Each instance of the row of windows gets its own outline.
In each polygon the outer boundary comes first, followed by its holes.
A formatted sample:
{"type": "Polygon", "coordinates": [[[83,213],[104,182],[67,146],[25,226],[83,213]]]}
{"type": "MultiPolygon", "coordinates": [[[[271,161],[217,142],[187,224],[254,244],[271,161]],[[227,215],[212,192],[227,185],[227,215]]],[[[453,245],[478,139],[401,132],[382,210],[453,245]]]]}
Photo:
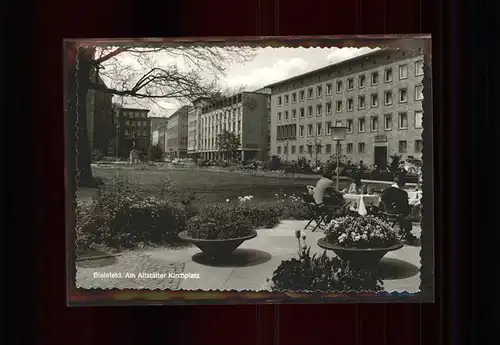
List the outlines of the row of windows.
{"type": "MultiPolygon", "coordinates": [[[[322,97],[323,93],[323,86],[320,85],[315,88],[312,87],[307,89],[307,93],[308,99],[312,99],[322,97]]],[[[408,64],[399,65],[399,80],[403,80],[408,78],[408,64]]],[[[384,82],[388,83],[393,81],[393,69],[391,67],[384,70],[384,82]]],[[[380,79],[379,72],[374,72],[370,74],[370,80],[371,86],[379,85],[380,79]]],[[[415,62],[415,75],[420,76],[424,74],[423,67],[423,60],[415,62]]],[[[290,101],[290,97],[287,93],[286,95],[277,97],[277,105],[280,106],[284,103],[286,106],[290,101]]],[[[366,77],[364,74],[358,76],[358,89],[362,89],[366,87],[366,77]]],[[[342,93],[344,90],[344,83],[341,79],[335,82],[336,88],[336,93],[342,93]]],[[[355,87],[355,79],[352,77],[347,79],[347,91],[352,91],[355,87]]],[[[305,90],[299,90],[298,95],[299,101],[302,102],[305,100],[305,90]]],[[[332,83],[326,83],[326,95],[332,95],[332,83]]],[[[297,93],[295,92],[291,94],[291,103],[297,103],[297,93]]]]}
{"type": "Polygon", "coordinates": [[[127,126],[136,124],[135,125],[139,126],[137,127],[146,127],[148,126],[148,122],[146,121],[137,121],[131,120],[133,121],[127,120],[125,122],[126,127],[127,126]]]}
{"type": "MultiPolygon", "coordinates": [[[[303,154],[305,147],[309,155],[314,153],[321,154],[323,153],[323,145],[299,145],[299,154],[303,154]]],[[[408,143],[406,140],[398,141],[398,153],[408,153],[408,143]]],[[[421,153],[423,148],[423,140],[415,140],[414,145],[414,153],[421,153]]],[[[357,153],[362,154],[366,153],[366,143],[360,141],[357,146],[357,153]]],[[[353,143],[346,143],[345,148],[346,154],[352,154],[354,146],[353,143]]],[[[328,154],[332,153],[332,144],[325,144],[325,153],[328,154]]],[[[290,149],[290,154],[296,154],[296,146],[291,144],[290,149]]],[[[343,151],[343,146],[340,142],[338,145],[338,152],[341,154],[343,151]]],[[[280,155],[282,154],[282,150],[281,146],[277,146],[277,154],[280,155]]],[[[283,154],[288,154],[288,146],[283,146],[283,154]]]]}
{"type": "MultiPolygon", "coordinates": [[[[326,115],[332,115],[332,102],[328,102],[324,104],[316,104],[316,116],[323,116],[323,108],[326,115]]],[[[398,102],[401,104],[408,102],[408,88],[398,89],[398,102]]],[[[414,91],[414,100],[419,101],[423,100],[423,85],[416,85],[414,91]]],[[[384,92],[384,105],[389,106],[394,103],[393,94],[394,93],[390,90],[384,92]]],[[[377,92],[370,95],[370,107],[375,108],[379,106],[379,96],[377,92]]],[[[357,109],[360,110],[366,109],[366,95],[360,95],[357,100],[357,109]]],[[[290,112],[286,110],[283,112],[277,112],[277,120],[278,122],[282,121],[284,115],[284,120],[288,121],[290,112]]],[[[340,100],[335,102],[335,113],[341,113],[344,111],[344,102],[340,100]]],[[[349,112],[354,110],[354,98],[348,98],[346,101],[346,110],[349,112]]],[[[307,117],[313,117],[313,106],[307,106],[307,117]]],[[[299,118],[305,118],[305,108],[298,108],[299,118]]],[[[297,109],[291,109],[291,119],[294,120],[297,116],[297,109]]]]}
{"type": "Polygon", "coordinates": [[[148,131],[144,130],[142,131],[138,130],[134,130],[133,128],[131,129],[125,129],[125,135],[128,136],[148,136],[148,131]]]}
{"type": "MultiPolygon", "coordinates": [[[[330,121],[325,123],[325,129],[320,121],[316,125],[316,131],[314,132],[313,124],[308,124],[307,127],[303,125],[298,125],[298,133],[299,137],[309,137],[327,135],[332,135],[332,122],[330,121]]],[[[297,125],[293,124],[294,125],[283,125],[277,127],[277,140],[295,139],[297,135],[297,125]]],[[[408,113],[403,112],[398,114],[398,129],[403,130],[408,129],[408,113]]],[[[385,114],[383,118],[383,127],[385,131],[389,131],[393,129],[393,119],[392,114],[385,114]]],[[[422,129],[423,111],[416,111],[414,114],[414,128],[418,129],[422,129]]],[[[370,132],[379,132],[379,116],[372,116],[370,119],[370,132]]],[[[357,121],[357,133],[366,133],[366,118],[359,118],[357,121]]],[[[346,121],[347,133],[351,134],[354,133],[354,120],[348,119],[346,121]]],[[[344,125],[342,120],[340,120],[335,123],[336,128],[344,125]]]]}
{"type": "Polygon", "coordinates": [[[204,114],[210,112],[214,110],[219,109],[240,103],[242,102],[242,95],[240,94],[238,95],[231,97],[233,98],[229,98],[216,102],[215,104],[202,107],[202,114],[204,114]]]}
{"type": "Polygon", "coordinates": [[[127,111],[123,113],[126,117],[133,118],[146,118],[147,116],[147,112],[139,112],[127,111]]]}

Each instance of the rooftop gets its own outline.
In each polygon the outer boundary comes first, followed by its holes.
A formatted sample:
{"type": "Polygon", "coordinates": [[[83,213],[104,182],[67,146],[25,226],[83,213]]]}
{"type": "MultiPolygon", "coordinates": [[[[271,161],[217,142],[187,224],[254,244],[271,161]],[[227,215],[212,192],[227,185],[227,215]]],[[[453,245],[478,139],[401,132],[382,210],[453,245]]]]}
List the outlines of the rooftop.
{"type": "Polygon", "coordinates": [[[303,79],[307,77],[330,71],[336,70],[357,62],[358,63],[372,58],[385,56],[396,51],[393,49],[385,48],[383,49],[379,49],[366,54],[361,55],[332,64],[326,66],[312,71],[308,72],[289,78],[273,83],[263,87],[262,89],[271,88],[283,84],[298,80],[303,79]]]}

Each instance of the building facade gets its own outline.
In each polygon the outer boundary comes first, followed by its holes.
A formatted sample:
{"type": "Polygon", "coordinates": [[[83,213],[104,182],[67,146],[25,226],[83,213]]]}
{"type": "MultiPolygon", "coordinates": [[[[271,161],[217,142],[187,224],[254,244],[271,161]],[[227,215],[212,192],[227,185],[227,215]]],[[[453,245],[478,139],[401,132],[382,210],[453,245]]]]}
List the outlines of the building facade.
{"type": "Polygon", "coordinates": [[[267,86],[272,89],[271,102],[271,155],[277,155],[287,161],[295,161],[302,157],[312,161],[327,161],[337,152],[332,137],[332,126],[347,127],[346,140],[340,142],[339,152],[354,163],[361,161],[368,165],[376,165],[382,169],[386,168],[390,155],[397,154],[421,158],[422,144],[423,54],[399,50],[389,50],[383,49],[335,64],[267,86]]]}
{"type": "Polygon", "coordinates": [[[149,117],[150,121],[151,133],[151,145],[157,145],[161,147],[165,152],[167,126],[168,122],[168,118],[164,117],[149,117]]]}
{"type": "MultiPolygon", "coordinates": [[[[114,155],[114,139],[116,135],[113,117],[112,94],[106,92],[94,90],[89,90],[87,94],[87,103],[86,107],[87,119],[87,131],[91,152],[100,152],[104,155],[114,155]]],[[[96,77],[95,71],[92,71],[90,77],[95,83],[96,77]]],[[[97,77],[99,84],[105,85],[104,81],[99,77],[97,77]]]]}
{"type": "Polygon", "coordinates": [[[197,121],[197,143],[196,148],[200,157],[204,159],[217,159],[223,157],[217,145],[217,136],[225,131],[232,133],[238,137],[240,145],[236,159],[247,160],[253,159],[262,160],[267,159],[268,138],[267,133],[268,126],[267,119],[267,105],[268,95],[256,92],[244,92],[231,97],[222,98],[215,102],[207,102],[201,101],[195,102],[197,121]]]}
{"type": "Polygon", "coordinates": [[[187,158],[188,140],[188,115],[190,110],[193,108],[189,106],[183,106],[168,118],[168,121],[166,135],[166,149],[165,151],[167,156],[172,159],[175,158],[187,158]]]}
{"type": "Polygon", "coordinates": [[[118,156],[124,158],[128,158],[133,147],[141,153],[139,154],[146,155],[151,143],[151,133],[150,120],[147,116],[150,110],[146,109],[122,108],[117,108],[118,130],[118,156]]]}
{"type": "Polygon", "coordinates": [[[189,110],[188,117],[188,142],[187,153],[190,158],[197,160],[199,157],[199,137],[200,133],[199,128],[199,120],[201,112],[200,102],[194,102],[195,104],[193,108],[189,110]]]}

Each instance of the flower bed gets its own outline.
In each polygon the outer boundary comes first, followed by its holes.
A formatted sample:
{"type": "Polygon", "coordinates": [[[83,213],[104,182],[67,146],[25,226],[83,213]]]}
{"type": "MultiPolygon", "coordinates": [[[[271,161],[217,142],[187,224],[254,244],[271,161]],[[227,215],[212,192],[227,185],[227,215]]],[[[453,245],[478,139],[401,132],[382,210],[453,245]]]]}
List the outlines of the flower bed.
{"type": "Polygon", "coordinates": [[[374,292],[381,291],[383,287],[383,283],[378,274],[378,272],[357,267],[352,267],[346,262],[337,257],[328,257],[325,251],[322,255],[310,254],[310,248],[305,243],[306,237],[297,230],[296,235],[298,242],[298,258],[294,258],[282,261],[278,268],[273,273],[272,278],[268,280],[273,291],[279,291],[312,292],[316,291],[327,292],[374,292]]]}
{"type": "Polygon", "coordinates": [[[126,178],[119,177],[109,180],[104,180],[91,202],[78,203],[76,211],[77,217],[76,231],[77,235],[77,245],[80,251],[89,251],[94,246],[103,246],[115,249],[132,248],[140,244],[162,244],[175,242],[178,233],[187,229],[189,234],[194,236],[196,230],[198,238],[207,239],[217,238],[221,239],[242,236],[258,228],[272,228],[284,219],[310,219],[310,209],[295,196],[277,195],[274,201],[259,201],[250,196],[246,196],[231,200],[225,200],[215,204],[196,206],[194,195],[174,192],[172,182],[167,178],[156,187],[157,193],[152,196],[145,196],[139,185],[126,178]]]}

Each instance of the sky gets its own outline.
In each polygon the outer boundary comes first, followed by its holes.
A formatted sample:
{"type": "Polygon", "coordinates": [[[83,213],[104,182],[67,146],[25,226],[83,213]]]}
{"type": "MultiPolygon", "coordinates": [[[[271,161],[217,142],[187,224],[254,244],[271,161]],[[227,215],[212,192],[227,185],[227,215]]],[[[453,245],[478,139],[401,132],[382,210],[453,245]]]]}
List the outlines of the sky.
{"type": "MultiPolygon", "coordinates": [[[[255,56],[252,60],[242,64],[234,64],[230,66],[225,77],[220,80],[220,84],[224,88],[238,89],[242,88],[247,91],[253,91],[275,82],[309,72],[316,69],[370,52],[375,50],[367,47],[357,48],[275,48],[267,47],[265,48],[257,48],[255,56]]],[[[131,107],[152,109],[148,116],[169,116],[181,106],[177,100],[165,100],[157,101],[158,105],[148,100],[138,100],[121,98],[114,96],[112,101],[131,107]]],[[[152,57],[159,65],[176,65],[181,69],[188,69],[182,60],[160,55],[152,57]]],[[[130,56],[119,54],[116,58],[122,63],[127,63],[138,66],[136,61],[130,56]]],[[[103,79],[109,87],[113,81],[103,79]]]]}

